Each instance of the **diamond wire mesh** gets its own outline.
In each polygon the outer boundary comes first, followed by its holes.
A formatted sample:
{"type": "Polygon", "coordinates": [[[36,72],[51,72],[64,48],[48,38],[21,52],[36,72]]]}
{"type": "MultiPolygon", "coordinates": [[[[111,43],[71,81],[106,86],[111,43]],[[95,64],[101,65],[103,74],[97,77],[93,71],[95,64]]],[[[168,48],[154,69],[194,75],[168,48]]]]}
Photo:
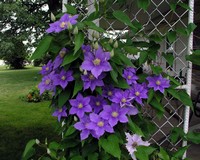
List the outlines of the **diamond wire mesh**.
{"type": "MultiPolygon", "coordinates": [[[[119,9],[126,13],[131,18],[132,22],[136,21],[142,23],[142,29],[131,39],[134,41],[145,41],[147,40],[140,35],[144,34],[149,35],[156,33],[161,34],[159,35],[164,36],[167,32],[176,30],[178,26],[179,27],[186,27],[188,20],[187,22],[188,11],[180,7],[179,6],[175,12],[170,9],[170,3],[174,1],[166,0],[152,0],[150,5],[146,11],[138,8],[135,0],[127,1],[127,5],[119,6],[117,0],[113,0],[109,6],[107,10],[112,11],[119,9]]],[[[165,97],[163,101],[164,107],[167,112],[165,113],[163,118],[161,119],[156,118],[153,110],[148,106],[144,108],[144,115],[150,117],[157,127],[157,131],[153,134],[150,140],[152,143],[156,143],[158,145],[168,147],[172,150],[176,150],[178,146],[182,145],[180,140],[175,144],[173,144],[169,141],[170,131],[173,127],[182,127],[184,122],[183,114],[184,110],[184,106],[179,101],[175,100],[171,97],[165,97]]],[[[164,71],[175,77],[177,79],[183,84],[185,84],[185,77],[187,73],[187,64],[184,60],[184,55],[186,55],[187,49],[187,38],[182,37],[178,37],[171,45],[166,39],[160,43],[161,47],[158,54],[159,56],[163,52],[168,52],[173,54],[175,58],[174,61],[173,66],[167,66],[165,60],[160,56],[155,63],[163,67],[164,71]]],[[[108,31],[106,37],[122,38],[124,34],[128,32],[128,27],[120,23],[115,20],[110,20],[100,17],[96,23],[108,31]]],[[[94,0],[70,0],[67,2],[74,5],[83,16],[83,20],[91,13],[95,10],[94,5],[94,0]]],[[[177,2],[185,2],[184,0],[180,0],[177,2]]]]}

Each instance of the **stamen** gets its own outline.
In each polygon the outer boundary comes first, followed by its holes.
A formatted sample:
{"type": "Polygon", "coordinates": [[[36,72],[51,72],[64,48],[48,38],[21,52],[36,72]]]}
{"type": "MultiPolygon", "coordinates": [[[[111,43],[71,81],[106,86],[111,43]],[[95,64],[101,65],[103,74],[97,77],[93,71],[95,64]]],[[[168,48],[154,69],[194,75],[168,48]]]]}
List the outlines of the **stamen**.
{"type": "Polygon", "coordinates": [[[118,117],[119,113],[118,115],[118,112],[114,111],[113,113],[112,111],[112,117],[114,117],[114,118],[118,117]]]}
{"type": "Polygon", "coordinates": [[[103,121],[99,121],[97,125],[100,127],[103,127],[104,126],[104,122],[103,121]]]}
{"type": "Polygon", "coordinates": [[[66,26],[66,22],[61,22],[60,25],[61,28],[64,28],[66,26]]]}
{"type": "Polygon", "coordinates": [[[156,82],[157,85],[160,85],[161,83],[158,79],[156,82]]]}
{"type": "Polygon", "coordinates": [[[125,103],[126,102],[126,98],[123,98],[122,97],[121,102],[125,103]]]}
{"type": "Polygon", "coordinates": [[[96,66],[100,65],[101,60],[97,58],[94,60],[93,59],[93,64],[96,66]]]}
{"type": "Polygon", "coordinates": [[[98,100],[96,103],[96,106],[100,106],[100,102],[98,100]]]}
{"type": "Polygon", "coordinates": [[[45,80],[45,84],[47,85],[50,84],[51,80],[50,79],[46,79],[48,80],[45,80]]]}
{"type": "Polygon", "coordinates": [[[135,95],[138,96],[140,95],[140,92],[136,91],[138,92],[135,92],[135,95]]]}
{"type": "Polygon", "coordinates": [[[61,79],[64,80],[67,78],[64,76],[63,75],[61,79]]]}
{"type": "Polygon", "coordinates": [[[83,108],[83,104],[81,103],[79,103],[78,107],[79,109],[83,108]]]}

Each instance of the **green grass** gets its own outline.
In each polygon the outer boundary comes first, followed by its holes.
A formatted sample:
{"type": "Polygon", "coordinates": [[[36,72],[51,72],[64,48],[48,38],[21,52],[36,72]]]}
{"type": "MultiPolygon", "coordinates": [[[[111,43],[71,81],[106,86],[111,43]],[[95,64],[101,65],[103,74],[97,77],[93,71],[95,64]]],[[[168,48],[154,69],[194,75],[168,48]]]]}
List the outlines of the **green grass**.
{"type": "Polygon", "coordinates": [[[41,78],[38,74],[39,68],[30,67],[26,69],[20,70],[8,70],[1,66],[0,69],[0,160],[20,160],[22,153],[27,142],[31,139],[37,138],[41,141],[44,141],[46,136],[49,139],[56,139],[57,135],[55,129],[57,125],[56,119],[51,116],[51,111],[49,107],[50,102],[30,103],[22,101],[19,97],[26,95],[31,88],[35,86],[39,83],[41,78]]]}

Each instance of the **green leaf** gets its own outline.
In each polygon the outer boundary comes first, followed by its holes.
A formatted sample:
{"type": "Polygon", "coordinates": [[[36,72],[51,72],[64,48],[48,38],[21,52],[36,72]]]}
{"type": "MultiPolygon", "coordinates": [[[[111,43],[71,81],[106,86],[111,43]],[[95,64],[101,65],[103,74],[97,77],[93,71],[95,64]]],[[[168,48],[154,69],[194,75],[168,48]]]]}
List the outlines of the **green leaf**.
{"type": "Polygon", "coordinates": [[[95,90],[97,93],[101,95],[102,93],[102,88],[100,87],[96,87],[95,90]]]}
{"type": "Polygon", "coordinates": [[[191,9],[188,4],[181,2],[177,3],[177,5],[178,5],[184,9],[188,10],[192,10],[191,9]]]}
{"type": "Polygon", "coordinates": [[[128,89],[129,87],[129,86],[124,78],[119,77],[118,79],[118,83],[115,83],[114,86],[124,89],[128,89]]]}
{"type": "Polygon", "coordinates": [[[139,61],[139,65],[141,65],[145,63],[147,61],[148,57],[148,52],[145,51],[141,51],[140,54],[139,61]]]}
{"type": "Polygon", "coordinates": [[[200,66],[200,62],[199,64],[200,60],[200,51],[199,53],[200,50],[195,50],[197,51],[193,52],[194,53],[190,55],[186,55],[186,60],[190,61],[195,64],[200,66]]]}
{"type": "Polygon", "coordinates": [[[59,94],[58,99],[58,107],[64,107],[62,106],[66,103],[70,96],[71,92],[68,90],[64,90],[66,91],[61,92],[61,94],[59,94]]]}
{"type": "Polygon", "coordinates": [[[156,149],[152,147],[148,146],[137,146],[136,149],[137,147],[137,152],[136,150],[135,154],[138,160],[149,160],[150,158],[149,157],[156,149]]]}
{"type": "Polygon", "coordinates": [[[118,53],[118,52],[117,50],[115,54],[118,54],[118,56],[123,63],[124,65],[129,66],[133,66],[133,64],[129,58],[125,55],[122,53],[118,53]]]}
{"type": "Polygon", "coordinates": [[[141,128],[138,127],[140,126],[136,126],[138,125],[134,123],[130,117],[127,119],[129,119],[128,124],[129,129],[134,133],[138,134],[139,135],[144,136],[143,132],[142,132],[141,128]]]}
{"type": "Polygon", "coordinates": [[[74,89],[73,92],[73,96],[71,97],[74,97],[78,92],[82,90],[83,86],[83,82],[79,79],[75,81],[74,89]]]}
{"type": "Polygon", "coordinates": [[[121,151],[119,145],[119,140],[117,136],[113,134],[111,135],[109,135],[107,139],[105,138],[100,138],[99,143],[99,144],[105,151],[106,152],[119,159],[120,159],[121,155],[121,151]]]}
{"type": "Polygon", "coordinates": [[[74,54],[78,53],[77,52],[81,47],[84,42],[84,34],[81,32],[79,32],[76,36],[75,34],[74,45],[75,43],[74,54]]]}
{"type": "Polygon", "coordinates": [[[184,133],[182,128],[174,127],[176,128],[173,128],[170,134],[170,138],[171,142],[175,144],[180,138],[180,137],[184,137],[185,133],[184,133]]]}
{"type": "Polygon", "coordinates": [[[93,22],[91,21],[84,21],[84,24],[88,26],[89,29],[91,29],[95,30],[99,32],[104,32],[106,31],[102,28],[98,26],[93,22]]]}
{"type": "Polygon", "coordinates": [[[171,31],[167,33],[167,38],[170,44],[171,44],[176,40],[177,36],[175,31],[171,31]]]}
{"type": "Polygon", "coordinates": [[[27,143],[24,151],[22,157],[23,160],[28,160],[32,155],[33,157],[34,151],[33,147],[36,143],[36,140],[34,139],[31,140],[27,143]]]}
{"type": "Polygon", "coordinates": [[[194,31],[197,26],[193,23],[189,23],[187,27],[187,29],[190,35],[193,31],[194,31]]]}
{"type": "Polygon", "coordinates": [[[127,25],[136,31],[137,29],[131,22],[131,21],[127,14],[126,15],[123,11],[117,10],[118,11],[114,11],[113,14],[114,17],[126,25],[127,25]]]}
{"type": "Polygon", "coordinates": [[[164,160],[170,160],[170,158],[167,152],[161,147],[160,148],[160,152],[158,154],[159,157],[164,160]]]}
{"type": "Polygon", "coordinates": [[[152,70],[154,74],[159,75],[161,72],[162,74],[162,70],[163,71],[161,67],[159,66],[150,65],[152,70]]]}
{"type": "Polygon", "coordinates": [[[196,144],[200,144],[200,133],[190,132],[192,131],[188,132],[186,136],[187,136],[187,140],[191,142],[196,144]]]}
{"type": "Polygon", "coordinates": [[[66,10],[67,8],[67,13],[74,15],[78,13],[77,12],[76,8],[71,5],[67,4],[65,4],[66,10]]]}
{"type": "Polygon", "coordinates": [[[52,36],[45,36],[41,41],[33,54],[30,59],[33,60],[34,59],[38,59],[42,57],[45,53],[47,53],[48,50],[52,42],[53,38],[52,36]]]}
{"type": "Polygon", "coordinates": [[[73,157],[72,156],[71,160],[83,160],[82,157],[83,156],[78,155],[73,157]]]}
{"type": "Polygon", "coordinates": [[[135,55],[138,54],[139,50],[138,48],[131,46],[125,46],[124,49],[127,53],[135,55]]]}
{"type": "Polygon", "coordinates": [[[51,142],[49,145],[49,149],[52,150],[53,150],[57,151],[59,148],[60,144],[59,144],[56,142],[51,142]]]}
{"type": "Polygon", "coordinates": [[[148,93],[147,105],[148,104],[149,104],[153,98],[155,93],[153,89],[150,89],[148,93]]]}
{"type": "Polygon", "coordinates": [[[192,100],[191,99],[188,94],[187,94],[185,90],[178,90],[169,88],[165,90],[175,98],[182,102],[184,105],[189,106],[192,108],[193,106],[192,100]]]}
{"type": "Polygon", "coordinates": [[[112,78],[114,82],[118,83],[117,76],[118,78],[118,74],[115,70],[111,70],[113,71],[110,71],[111,78],[112,78]]]}
{"type": "Polygon", "coordinates": [[[173,65],[174,58],[173,53],[165,53],[167,54],[164,53],[162,54],[165,59],[166,59],[167,63],[171,66],[173,65]]]}
{"type": "Polygon", "coordinates": [[[173,157],[180,159],[182,159],[182,158],[184,154],[188,148],[188,146],[184,146],[186,147],[180,147],[182,148],[178,149],[179,150],[174,153],[173,157]]]}
{"type": "Polygon", "coordinates": [[[160,119],[162,117],[165,111],[161,103],[159,102],[158,101],[156,98],[153,98],[150,103],[150,105],[157,111],[157,115],[160,119]]]}
{"type": "Polygon", "coordinates": [[[150,0],[137,0],[137,4],[139,8],[141,8],[146,11],[150,4],[150,0]]]}
{"type": "Polygon", "coordinates": [[[73,126],[69,126],[65,134],[64,135],[65,137],[69,136],[75,132],[76,130],[73,126]]]}
{"type": "Polygon", "coordinates": [[[76,59],[80,57],[81,51],[79,51],[75,54],[74,54],[71,52],[67,53],[64,58],[62,65],[63,66],[64,66],[71,63],[76,60],[76,59]]]}
{"type": "Polygon", "coordinates": [[[98,160],[98,153],[93,153],[89,155],[88,156],[88,160],[98,160]]]}
{"type": "Polygon", "coordinates": [[[177,3],[170,2],[169,5],[170,5],[170,9],[174,12],[176,11],[177,3]]]}

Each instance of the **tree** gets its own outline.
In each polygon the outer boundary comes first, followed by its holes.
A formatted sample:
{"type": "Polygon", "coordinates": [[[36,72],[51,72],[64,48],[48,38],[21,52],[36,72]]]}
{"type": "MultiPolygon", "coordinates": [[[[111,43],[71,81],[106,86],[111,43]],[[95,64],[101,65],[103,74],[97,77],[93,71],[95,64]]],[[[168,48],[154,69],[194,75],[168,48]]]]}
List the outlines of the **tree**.
{"type": "Polygon", "coordinates": [[[5,0],[0,3],[0,58],[4,60],[9,66],[18,69],[24,67],[24,63],[27,58],[31,48],[36,46],[44,32],[47,26],[45,22],[49,22],[50,20],[49,16],[52,11],[55,15],[61,8],[61,2],[58,0],[5,0]]]}

